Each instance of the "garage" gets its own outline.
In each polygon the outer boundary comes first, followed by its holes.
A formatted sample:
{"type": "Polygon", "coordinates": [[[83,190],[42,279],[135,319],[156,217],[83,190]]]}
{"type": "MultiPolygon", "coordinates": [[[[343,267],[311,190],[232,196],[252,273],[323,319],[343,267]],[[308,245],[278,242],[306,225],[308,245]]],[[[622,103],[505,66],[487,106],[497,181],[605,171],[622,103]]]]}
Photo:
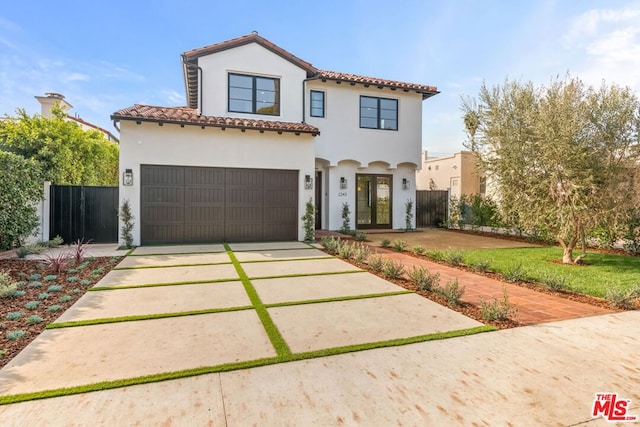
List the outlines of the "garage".
{"type": "Polygon", "coordinates": [[[142,245],[217,242],[245,242],[298,240],[298,170],[286,170],[198,167],[154,165],[141,165],[141,241],[142,245]]]}

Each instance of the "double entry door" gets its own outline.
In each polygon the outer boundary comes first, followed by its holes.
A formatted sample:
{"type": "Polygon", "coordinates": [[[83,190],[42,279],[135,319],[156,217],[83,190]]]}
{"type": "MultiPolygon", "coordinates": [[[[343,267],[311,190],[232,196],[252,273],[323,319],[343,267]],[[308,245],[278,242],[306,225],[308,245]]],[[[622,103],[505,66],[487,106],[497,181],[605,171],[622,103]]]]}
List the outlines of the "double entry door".
{"type": "Polygon", "coordinates": [[[356,223],[356,229],[379,228],[392,228],[392,175],[357,174],[356,177],[356,223]]]}

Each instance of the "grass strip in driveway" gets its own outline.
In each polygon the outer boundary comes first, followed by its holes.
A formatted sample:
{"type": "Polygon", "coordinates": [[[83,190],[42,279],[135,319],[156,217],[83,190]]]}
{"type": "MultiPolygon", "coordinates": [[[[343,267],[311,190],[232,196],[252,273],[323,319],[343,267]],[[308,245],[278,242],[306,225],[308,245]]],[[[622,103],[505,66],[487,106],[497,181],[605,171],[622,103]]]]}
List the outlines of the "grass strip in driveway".
{"type": "Polygon", "coordinates": [[[28,393],[0,396],[0,405],[9,404],[33,400],[57,397],[104,390],[177,379],[207,374],[218,373],[282,363],[343,354],[352,352],[404,345],[471,335],[497,330],[491,326],[481,326],[468,329],[423,335],[413,337],[324,349],[315,351],[292,354],[280,355],[276,357],[237,362],[207,367],[202,367],[178,371],[162,373],[112,381],[107,381],[71,387],[28,393]]]}
{"type": "Polygon", "coordinates": [[[230,248],[229,244],[225,243],[224,246],[245,289],[249,298],[255,309],[276,352],[279,357],[286,357],[291,355],[291,350],[278,329],[256,291],[237,258],[230,248]]]}
{"type": "Polygon", "coordinates": [[[201,266],[214,265],[218,265],[231,264],[230,260],[225,262],[195,263],[176,264],[166,265],[139,266],[127,267],[116,267],[111,270],[127,270],[150,269],[161,268],[184,267],[201,266]]]}
{"type": "Polygon", "coordinates": [[[400,295],[415,293],[413,291],[405,290],[403,291],[389,292],[383,293],[369,294],[346,296],[340,297],[326,298],[307,300],[296,301],[265,304],[265,308],[272,308],[302,305],[332,302],[336,302],[354,300],[376,298],[400,295]]]}
{"type": "Polygon", "coordinates": [[[239,278],[225,278],[223,279],[217,279],[194,281],[173,282],[163,283],[147,284],[133,285],[111,286],[95,286],[87,290],[90,291],[103,291],[123,289],[132,289],[136,288],[157,287],[166,286],[187,285],[200,284],[219,283],[226,282],[239,281],[239,278]]]}
{"type": "MultiPolygon", "coordinates": [[[[329,272],[311,273],[289,274],[280,275],[266,276],[253,276],[249,278],[250,280],[265,279],[291,278],[296,277],[322,276],[329,275],[339,275],[355,273],[367,273],[367,270],[348,270],[344,271],[329,272]]],[[[292,261],[291,259],[286,261],[292,261]]]]}
{"type": "Polygon", "coordinates": [[[229,312],[247,310],[252,309],[252,306],[240,306],[236,307],[233,307],[210,309],[188,311],[167,313],[158,313],[142,315],[123,316],[119,317],[92,319],[54,323],[47,325],[46,329],[57,329],[62,328],[83,326],[104,324],[124,322],[178,317],[206,314],[229,312]]]}
{"type": "Polygon", "coordinates": [[[265,263],[282,262],[295,261],[316,260],[329,259],[333,259],[334,257],[330,255],[326,255],[328,256],[308,257],[289,258],[277,259],[254,260],[240,261],[242,264],[257,263],[265,263]]]}

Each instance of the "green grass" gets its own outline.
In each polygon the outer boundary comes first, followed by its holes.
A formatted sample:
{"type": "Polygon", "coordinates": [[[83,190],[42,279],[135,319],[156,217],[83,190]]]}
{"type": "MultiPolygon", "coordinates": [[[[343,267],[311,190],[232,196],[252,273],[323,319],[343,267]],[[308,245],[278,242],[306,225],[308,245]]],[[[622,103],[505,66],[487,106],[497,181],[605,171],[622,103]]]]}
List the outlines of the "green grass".
{"type": "Polygon", "coordinates": [[[550,274],[565,277],[567,281],[568,289],[581,293],[598,297],[605,297],[608,288],[630,289],[636,284],[640,285],[640,258],[630,256],[589,252],[585,260],[588,265],[564,265],[552,262],[562,260],[562,248],[556,247],[541,247],[537,248],[482,249],[464,251],[464,265],[474,265],[481,261],[490,261],[490,269],[501,273],[507,271],[518,263],[524,268],[527,279],[533,281],[543,283],[544,277],[550,274]]]}

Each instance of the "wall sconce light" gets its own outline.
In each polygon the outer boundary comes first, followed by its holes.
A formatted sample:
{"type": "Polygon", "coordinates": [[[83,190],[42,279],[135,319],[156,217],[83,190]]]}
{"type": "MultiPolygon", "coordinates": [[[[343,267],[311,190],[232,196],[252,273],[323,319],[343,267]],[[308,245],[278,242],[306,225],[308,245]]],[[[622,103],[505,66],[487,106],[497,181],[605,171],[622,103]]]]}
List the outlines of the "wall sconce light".
{"type": "Polygon", "coordinates": [[[312,180],[310,175],[305,175],[304,186],[304,188],[308,190],[313,188],[313,185],[312,180]]]}
{"type": "Polygon", "coordinates": [[[410,186],[410,183],[408,179],[404,178],[402,180],[402,189],[404,190],[408,190],[410,186]]]}
{"type": "Polygon", "coordinates": [[[123,185],[126,186],[132,186],[133,184],[133,174],[132,169],[125,169],[125,171],[123,174],[123,185]]]}
{"type": "Polygon", "coordinates": [[[341,177],[340,180],[340,189],[347,189],[347,179],[345,177],[341,177]]]}

